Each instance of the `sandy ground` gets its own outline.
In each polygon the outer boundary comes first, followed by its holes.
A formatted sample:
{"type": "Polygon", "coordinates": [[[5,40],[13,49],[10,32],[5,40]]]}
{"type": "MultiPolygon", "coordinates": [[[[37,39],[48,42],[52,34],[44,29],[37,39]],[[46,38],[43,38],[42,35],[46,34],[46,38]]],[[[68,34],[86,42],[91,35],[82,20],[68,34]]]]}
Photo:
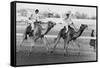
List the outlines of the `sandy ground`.
{"type": "Polygon", "coordinates": [[[33,45],[32,40],[28,39],[27,41],[26,39],[22,45],[22,47],[18,46],[21,44],[18,41],[17,44],[18,42],[17,47],[17,58],[16,56],[17,60],[16,58],[17,62],[17,65],[26,65],[35,64],[39,64],[54,63],[69,62],[73,62],[88,61],[96,61],[96,51],[95,53],[91,47],[90,49],[88,42],[90,40],[87,40],[87,42],[79,40],[80,42],[79,41],[80,47],[80,49],[78,48],[76,44],[75,45],[71,45],[71,42],[70,45],[67,51],[68,51],[66,54],[66,56],[64,56],[63,41],[63,40],[60,41],[57,47],[54,52],[55,53],[50,53],[51,50],[52,52],[53,47],[53,43],[52,39],[50,39],[48,40],[52,42],[48,42],[52,45],[49,46],[49,51],[46,50],[46,44],[45,46],[41,40],[38,40],[35,44],[34,48],[33,48],[31,53],[29,56],[29,49],[31,48],[30,45],[33,45]],[[79,54],[80,51],[80,56],[79,54]]]}
{"type": "MultiPolygon", "coordinates": [[[[81,50],[80,53],[80,55],[78,54],[79,52],[77,50],[69,49],[68,48],[68,53],[66,53],[66,56],[64,56],[63,49],[56,48],[55,52],[54,53],[50,53],[44,48],[46,47],[34,47],[32,50],[32,54],[31,52],[30,56],[28,51],[24,49],[26,47],[23,47],[23,50],[22,50],[18,52],[17,53],[17,58],[16,56],[17,60],[16,58],[17,62],[17,65],[24,65],[39,64],[54,63],[69,62],[74,62],[89,61],[96,61],[96,53],[92,51],[87,51],[81,50]]],[[[48,49],[50,50],[53,48],[48,49]]]]}

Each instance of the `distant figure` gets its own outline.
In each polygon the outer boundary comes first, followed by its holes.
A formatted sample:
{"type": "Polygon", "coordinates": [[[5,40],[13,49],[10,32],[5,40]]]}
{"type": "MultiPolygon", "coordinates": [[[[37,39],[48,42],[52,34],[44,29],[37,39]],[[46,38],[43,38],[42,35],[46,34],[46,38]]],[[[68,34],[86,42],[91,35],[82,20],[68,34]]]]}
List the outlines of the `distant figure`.
{"type": "MultiPolygon", "coordinates": [[[[95,41],[97,40],[93,39],[90,39],[90,47],[93,47],[94,48],[94,52],[96,47],[95,45],[95,41]]],[[[94,30],[92,30],[91,33],[91,37],[94,37],[94,30]]]]}
{"type": "Polygon", "coordinates": [[[92,30],[91,35],[91,37],[94,37],[94,30],[92,30]]]}

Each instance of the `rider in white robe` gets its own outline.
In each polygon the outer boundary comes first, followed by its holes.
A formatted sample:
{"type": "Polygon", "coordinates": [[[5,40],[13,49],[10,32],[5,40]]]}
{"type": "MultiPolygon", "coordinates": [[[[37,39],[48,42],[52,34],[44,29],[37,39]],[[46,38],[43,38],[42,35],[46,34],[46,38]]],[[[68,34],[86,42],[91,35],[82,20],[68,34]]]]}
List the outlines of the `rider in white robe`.
{"type": "Polygon", "coordinates": [[[71,11],[69,11],[66,15],[66,16],[63,20],[64,26],[66,26],[66,33],[68,30],[68,25],[70,25],[73,29],[74,27],[75,32],[76,30],[76,28],[71,18],[71,11]]]}
{"type": "Polygon", "coordinates": [[[34,22],[38,21],[36,22],[40,21],[40,17],[38,13],[40,12],[38,11],[40,10],[36,9],[34,14],[30,14],[32,15],[29,17],[28,23],[30,23],[32,27],[32,31],[34,28],[34,22]]]}

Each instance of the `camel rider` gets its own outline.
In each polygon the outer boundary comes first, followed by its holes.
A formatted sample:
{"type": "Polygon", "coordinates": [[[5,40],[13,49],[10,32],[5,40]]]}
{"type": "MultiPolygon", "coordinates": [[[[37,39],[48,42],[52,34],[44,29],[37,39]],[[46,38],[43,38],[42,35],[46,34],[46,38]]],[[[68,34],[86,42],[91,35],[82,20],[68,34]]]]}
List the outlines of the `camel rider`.
{"type": "Polygon", "coordinates": [[[75,32],[77,30],[71,18],[71,11],[68,11],[68,13],[66,13],[66,15],[64,19],[63,20],[65,24],[66,28],[66,33],[68,30],[68,25],[73,28],[74,28],[75,32]]]}
{"type": "Polygon", "coordinates": [[[40,17],[38,13],[40,12],[38,11],[40,10],[36,9],[34,14],[31,14],[29,18],[28,23],[30,23],[32,27],[32,31],[35,27],[34,26],[35,23],[39,23],[40,19],[39,20],[40,17]]]}
{"type": "Polygon", "coordinates": [[[33,15],[35,22],[35,23],[39,23],[40,20],[39,11],[37,8],[35,11],[34,17],[33,15]]]}

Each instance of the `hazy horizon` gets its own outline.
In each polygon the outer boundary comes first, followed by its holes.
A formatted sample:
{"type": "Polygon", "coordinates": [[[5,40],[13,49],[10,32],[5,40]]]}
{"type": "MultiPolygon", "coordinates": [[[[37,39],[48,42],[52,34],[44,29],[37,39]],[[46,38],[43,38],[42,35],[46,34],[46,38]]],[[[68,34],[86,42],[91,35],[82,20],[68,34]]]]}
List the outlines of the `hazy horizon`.
{"type": "Polygon", "coordinates": [[[17,3],[16,9],[18,10],[21,9],[39,9],[40,11],[41,12],[46,11],[55,12],[60,14],[64,14],[65,12],[70,11],[73,13],[78,12],[87,14],[89,16],[96,16],[96,8],[88,7],[84,7],[70,6],[65,6],[55,5],[51,5],[39,4],[35,4],[21,3],[17,3]]]}

